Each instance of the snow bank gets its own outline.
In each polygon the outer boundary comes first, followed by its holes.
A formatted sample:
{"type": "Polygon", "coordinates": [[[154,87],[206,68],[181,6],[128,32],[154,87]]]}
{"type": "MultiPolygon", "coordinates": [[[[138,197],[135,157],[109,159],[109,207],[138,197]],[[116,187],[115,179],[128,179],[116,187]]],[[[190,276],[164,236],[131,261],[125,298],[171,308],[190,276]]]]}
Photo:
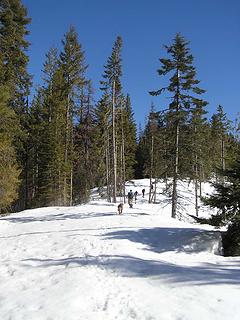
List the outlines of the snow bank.
{"type": "Polygon", "coordinates": [[[238,294],[240,287],[240,276],[239,257],[229,258],[221,256],[221,233],[210,226],[172,219],[169,205],[165,205],[160,184],[158,187],[157,204],[148,204],[148,185],[150,181],[146,180],[130,182],[127,187],[140,192],[144,186],[146,190],[146,197],[139,196],[132,210],[125,204],[123,215],[117,215],[117,205],[98,199],[96,189],[94,199],[89,204],[72,207],[50,207],[24,211],[0,219],[0,244],[1,248],[0,281],[1,285],[0,298],[0,320],[82,320],[124,320],[128,319],[147,320],[193,320],[211,319],[222,320],[229,319],[238,320],[240,311],[238,294]]]}

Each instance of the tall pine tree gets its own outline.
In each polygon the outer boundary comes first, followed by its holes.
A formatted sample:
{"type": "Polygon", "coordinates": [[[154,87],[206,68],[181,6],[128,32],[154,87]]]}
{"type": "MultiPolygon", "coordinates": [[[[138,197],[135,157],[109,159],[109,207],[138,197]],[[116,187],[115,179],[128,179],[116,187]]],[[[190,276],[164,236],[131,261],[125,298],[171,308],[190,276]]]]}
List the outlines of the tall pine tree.
{"type": "Polygon", "coordinates": [[[18,130],[18,135],[15,139],[15,145],[18,162],[21,167],[21,176],[20,174],[21,183],[19,191],[19,199],[15,205],[15,209],[20,210],[28,207],[29,197],[28,168],[29,164],[28,153],[29,155],[28,142],[29,119],[28,108],[28,99],[30,84],[30,77],[27,70],[28,58],[26,52],[29,46],[29,42],[25,39],[28,34],[27,27],[31,20],[28,16],[26,8],[22,4],[20,0],[1,0],[0,21],[1,21],[0,28],[0,47],[2,66],[0,81],[0,85],[8,85],[10,97],[8,101],[9,106],[14,110],[18,117],[21,130],[18,130]]]}
{"type": "Polygon", "coordinates": [[[205,92],[197,86],[199,82],[196,78],[196,72],[193,66],[193,57],[190,53],[188,46],[189,43],[179,34],[177,34],[174,39],[172,45],[165,47],[170,58],[161,58],[160,61],[162,65],[158,72],[160,76],[170,75],[169,84],[167,87],[163,87],[156,91],[150,92],[151,95],[158,95],[163,93],[163,91],[168,91],[171,95],[171,102],[169,106],[168,117],[168,124],[173,140],[173,161],[172,165],[173,169],[173,179],[172,202],[172,217],[175,218],[177,213],[178,197],[177,184],[179,179],[180,167],[182,160],[184,148],[181,146],[184,144],[182,140],[182,129],[186,123],[192,106],[196,105],[196,103],[200,104],[203,106],[206,104],[195,96],[205,92]]]}

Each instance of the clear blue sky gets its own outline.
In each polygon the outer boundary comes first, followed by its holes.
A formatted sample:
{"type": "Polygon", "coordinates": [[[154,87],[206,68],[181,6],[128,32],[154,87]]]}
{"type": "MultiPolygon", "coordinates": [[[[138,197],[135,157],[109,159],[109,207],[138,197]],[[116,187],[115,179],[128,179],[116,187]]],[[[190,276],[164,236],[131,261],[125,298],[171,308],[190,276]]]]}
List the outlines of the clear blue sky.
{"type": "Polygon", "coordinates": [[[33,20],[29,28],[31,46],[29,50],[30,59],[29,70],[34,76],[33,80],[35,85],[40,83],[42,66],[45,59],[45,55],[51,46],[61,47],[61,40],[71,24],[74,25],[79,35],[79,40],[85,52],[86,60],[89,65],[88,76],[92,79],[97,98],[99,94],[99,81],[103,72],[103,67],[110,53],[117,34],[123,37],[123,84],[125,93],[130,93],[136,121],[143,124],[152,101],[155,105],[157,110],[166,108],[168,104],[167,98],[151,97],[147,92],[159,88],[163,81],[158,75],[156,71],[160,66],[158,59],[165,56],[164,44],[170,44],[176,33],[180,32],[190,43],[191,52],[194,56],[198,79],[201,80],[201,87],[208,90],[204,97],[209,103],[207,109],[211,115],[219,104],[223,106],[229,117],[234,120],[240,110],[240,0],[234,0],[144,0],[40,0],[23,0],[23,4],[27,7],[29,15],[33,20]]]}

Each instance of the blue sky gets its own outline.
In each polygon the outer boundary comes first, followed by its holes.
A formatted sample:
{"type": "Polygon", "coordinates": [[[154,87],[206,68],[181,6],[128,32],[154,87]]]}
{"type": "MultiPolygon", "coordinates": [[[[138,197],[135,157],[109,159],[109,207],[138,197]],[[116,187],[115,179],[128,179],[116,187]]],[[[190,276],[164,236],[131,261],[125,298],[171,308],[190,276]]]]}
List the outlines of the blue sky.
{"type": "Polygon", "coordinates": [[[45,60],[45,55],[51,46],[61,47],[61,40],[71,24],[74,25],[79,35],[79,40],[85,52],[86,60],[89,65],[88,76],[92,79],[97,98],[99,94],[99,81],[103,72],[103,66],[111,52],[112,47],[117,35],[121,35],[123,39],[123,79],[124,92],[130,94],[136,122],[143,124],[153,101],[157,110],[166,109],[169,101],[166,97],[151,97],[147,92],[160,88],[164,80],[159,77],[156,70],[160,67],[159,58],[166,56],[163,44],[170,44],[176,33],[180,32],[190,43],[191,51],[195,59],[194,64],[197,70],[197,77],[201,82],[201,87],[207,90],[204,97],[209,103],[207,109],[210,115],[215,111],[217,106],[221,104],[230,119],[234,119],[240,110],[240,1],[236,0],[171,0],[166,1],[158,0],[61,0],[23,0],[23,4],[27,7],[29,15],[33,20],[29,28],[31,46],[29,50],[30,59],[29,70],[34,76],[33,80],[35,85],[40,84],[42,66],[45,60]]]}

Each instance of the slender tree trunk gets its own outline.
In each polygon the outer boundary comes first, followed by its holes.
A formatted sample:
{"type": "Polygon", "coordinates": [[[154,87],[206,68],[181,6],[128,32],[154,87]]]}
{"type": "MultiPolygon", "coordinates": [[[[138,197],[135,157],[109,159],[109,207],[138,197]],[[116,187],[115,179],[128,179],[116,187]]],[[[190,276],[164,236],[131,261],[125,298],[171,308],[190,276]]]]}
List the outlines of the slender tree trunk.
{"type": "Polygon", "coordinates": [[[29,201],[29,173],[28,175],[29,167],[29,163],[28,148],[27,149],[26,154],[25,171],[25,198],[24,209],[28,209],[29,201]]]}
{"type": "Polygon", "coordinates": [[[72,115],[71,118],[71,126],[70,135],[71,133],[70,141],[71,145],[70,149],[71,155],[71,162],[70,167],[71,165],[70,172],[70,194],[69,205],[72,206],[73,202],[73,143],[74,145],[73,138],[73,126],[72,115]]]}
{"type": "Polygon", "coordinates": [[[200,163],[199,172],[199,193],[200,199],[202,196],[202,183],[203,179],[202,174],[202,166],[200,163]]]}
{"type": "Polygon", "coordinates": [[[62,195],[63,197],[62,191],[64,190],[62,190],[61,175],[61,171],[60,166],[59,164],[58,177],[58,195],[57,204],[59,205],[63,205],[63,204],[62,195]]]}
{"type": "Polygon", "coordinates": [[[117,184],[117,166],[116,147],[116,140],[115,133],[116,135],[115,122],[115,80],[113,80],[112,97],[112,145],[113,151],[112,149],[113,161],[113,202],[116,203],[117,184]]]}
{"type": "Polygon", "coordinates": [[[69,126],[70,108],[70,96],[68,93],[67,99],[67,103],[66,118],[65,137],[65,141],[64,160],[64,166],[65,164],[64,173],[63,192],[63,199],[64,205],[67,205],[68,192],[67,187],[67,171],[68,157],[69,139],[69,126]]]}
{"type": "Polygon", "coordinates": [[[111,202],[110,183],[109,178],[110,175],[109,170],[109,162],[110,164],[109,157],[109,135],[107,130],[106,147],[105,153],[106,155],[106,176],[107,192],[107,196],[108,202],[111,202]]]}
{"type": "Polygon", "coordinates": [[[177,121],[176,129],[175,142],[175,161],[174,166],[173,181],[172,200],[172,218],[176,218],[177,204],[177,183],[178,171],[179,153],[179,121],[177,121]]]}
{"type": "Polygon", "coordinates": [[[122,151],[123,147],[122,143],[121,142],[120,151],[120,191],[121,203],[123,200],[123,149],[122,151]]]}
{"type": "Polygon", "coordinates": [[[164,138],[164,145],[165,151],[164,149],[165,156],[165,160],[166,158],[165,163],[165,186],[167,192],[168,186],[168,169],[167,158],[168,160],[167,154],[167,150],[166,135],[164,138]]]}
{"type": "Polygon", "coordinates": [[[123,193],[124,203],[126,203],[126,187],[125,189],[126,175],[125,160],[125,144],[123,139],[123,193]]]}
{"type": "Polygon", "coordinates": [[[151,141],[151,156],[150,171],[150,182],[149,197],[149,201],[147,202],[151,203],[152,199],[152,183],[153,167],[153,160],[154,144],[154,138],[152,134],[151,141]]]}
{"type": "Polygon", "coordinates": [[[222,170],[225,170],[225,143],[223,135],[221,138],[221,166],[222,170]]]}
{"type": "Polygon", "coordinates": [[[176,122],[175,141],[175,160],[174,165],[173,182],[172,201],[172,218],[176,218],[177,204],[178,197],[177,192],[178,169],[179,157],[179,136],[180,126],[178,116],[179,118],[179,72],[177,69],[178,85],[176,97],[176,112],[177,118],[176,122]]]}
{"type": "Polygon", "coordinates": [[[156,196],[157,186],[158,178],[157,180],[155,176],[155,181],[154,194],[154,203],[156,203],[156,196]]]}
{"type": "Polygon", "coordinates": [[[195,173],[194,172],[195,178],[195,211],[197,218],[198,216],[198,181],[199,177],[198,166],[198,159],[197,148],[199,148],[199,146],[197,146],[197,128],[195,124],[194,129],[194,141],[193,143],[195,151],[195,157],[194,161],[195,161],[194,169],[195,173]]]}
{"type": "Polygon", "coordinates": [[[122,144],[122,180],[123,198],[124,204],[126,201],[126,197],[125,184],[126,180],[125,163],[125,144],[124,129],[123,116],[122,103],[121,106],[121,126],[122,144]]]}
{"type": "Polygon", "coordinates": [[[197,157],[197,153],[195,156],[195,210],[197,218],[198,216],[198,173],[197,160],[198,162],[197,157]]]}
{"type": "Polygon", "coordinates": [[[71,164],[70,180],[70,198],[69,205],[72,206],[73,202],[73,168],[71,164]]]}

